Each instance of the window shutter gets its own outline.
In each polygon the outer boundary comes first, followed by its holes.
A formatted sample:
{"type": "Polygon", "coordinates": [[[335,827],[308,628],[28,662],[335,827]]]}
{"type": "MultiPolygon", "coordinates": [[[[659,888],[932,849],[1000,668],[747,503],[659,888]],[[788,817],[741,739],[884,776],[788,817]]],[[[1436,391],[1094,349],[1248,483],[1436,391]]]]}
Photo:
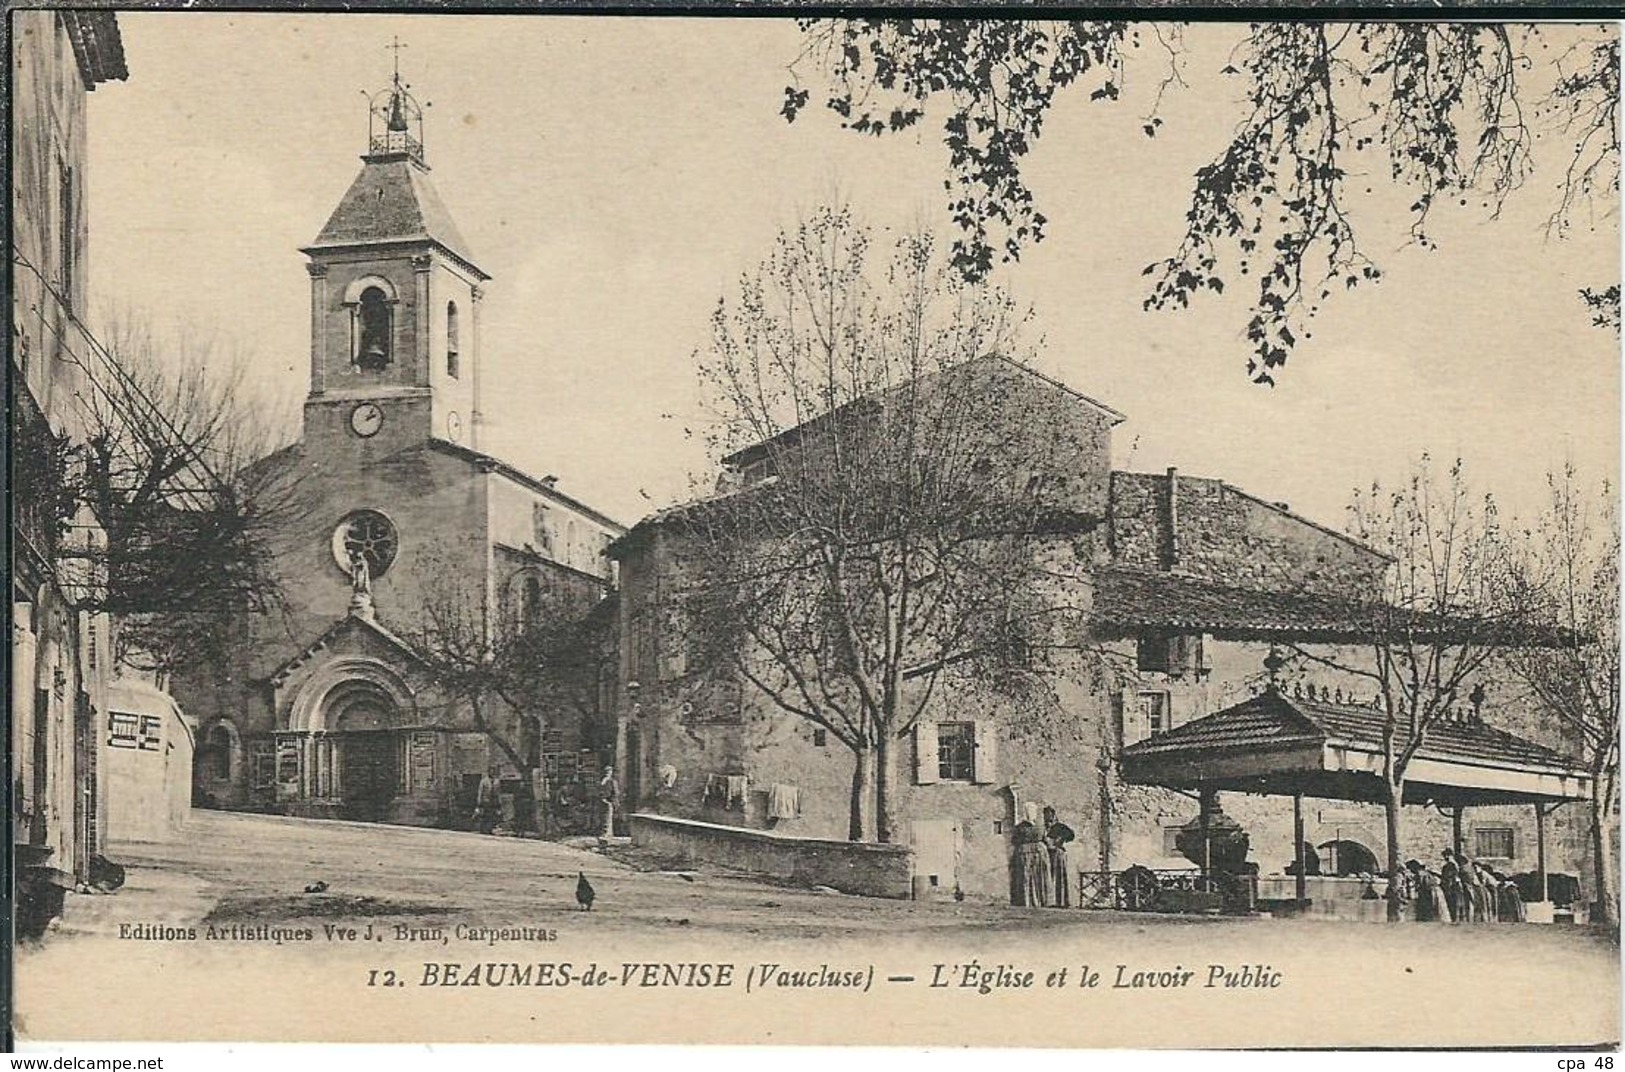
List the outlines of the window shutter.
{"type": "Polygon", "coordinates": [[[977,784],[990,784],[996,780],[998,767],[998,743],[997,722],[985,719],[973,723],[974,729],[973,782],[977,784]]]}
{"type": "Polygon", "coordinates": [[[937,722],[924,719],[916,721],[914,729],[915,751],[915,783],[921,785],[938,783],[939,779],[939,755],[937,722]]]}
{"type": "Polygon", "coordinates": [[[1171,676],[1181,676],[1193,669],[1194,649],[1191,636],[1182,634],[1169,638],[1167,671],[1171,676]]]}
{"type": "Polygon", "coordinates": [[[1124,746],[1133,744],[1148,737],[1150,730],[1140,706],[1138,690],[1134,688],[1124,688],[1121,695],[1122,724],[1122,742],[1124,746]]]}

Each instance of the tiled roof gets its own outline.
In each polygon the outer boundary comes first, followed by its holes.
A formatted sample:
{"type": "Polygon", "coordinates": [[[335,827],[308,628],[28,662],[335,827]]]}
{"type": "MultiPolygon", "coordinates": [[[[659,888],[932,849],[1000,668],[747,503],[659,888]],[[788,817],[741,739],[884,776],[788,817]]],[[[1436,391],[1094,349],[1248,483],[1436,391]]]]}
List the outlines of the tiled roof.
{"type": "MultiPolygon", "coordinates": [[[[1438,721],[1427,730],[1424,743],[1417,753],[1420,757],[1452,760],[1483,760],[1568,769],[1576,765],[1576,761],[1555,751],[1475,719],[1465,718],[1438,721]]],[[[1331,740],[1357,746],[1380,748],[1385,714],[1375,707],[1293,699],[1287,701],[1312,720],[1331,740]]]]}
{"type": "Polygon", "coordinates": [[[1308,641],[1350,641],[1370,637],[1373,617],[1370,609],[1353,602],[1309,593],[1245,589],[1180,574],[1112,567],[1096,572],[1092,622],[1100,633],[1125,635],[1145,631],[1204,633],[1223,639],[1253,639],[1290,638],[1308,641]]]}
{"type": "MultiPolygon", "coordinates": [[[[1368,751],[1381,751],[1385,714],[1377,707],[1288,697],[1275,692],[1266,692],[1234,706],[1125,747],[1124,758],[1216,753],[1231,750],[1261,751],[1288,744],[1337,744],[1368,751]]],[[[1422,758],[1482,764],[1486,762],[1566,770],[1576,769],[1576,761],[1540,745],[1476,720],[1441,720],[1429,728],[1417,755],[1422,758]]]]}
{"type": "Polygon", "coordinates": [[[1212,715],[1183,724],[1173,729],[1125,747],[1124,757],[1157,755],[1192,750],[1207,752],[1234,749],[1256,750],[1293,743],[1324,743],[1325,735],[1321,728],[1301,714],[1281,697],[1271,693],[1264,693],[1212,715]]]}
{"type": "Polygon", "coordinates": [[[963,379],[967,373],[992,369],[999,373],[1010,370],[1043,382],[1092,408],[1105,417],[1110,425],[1117,425],[1128,419],[1124,414],[1054,378],[1002,353],[994,353],[973,358],[937,371],[924,374],[918,379],[847,402],[833,410],[785,430],[767,439],[736,451],[723,459],[726,464],[736,466],[747,465],[765,455],[775,446],[791,443],[806,435],[819,433],[832,422],[860,416],[874,407],[887,395],[908,389],[919,390],[921,386],[953,377],[963,379]]]}
{"type": "Polygon", "coordinates": [[[622,523],[595,509],[578,499],[561,491],[553,484],[545,480],[540,480],[514,465],[493,456],[469,447],[439,439],[432,438],[426,441],[427,447],[440,453],[466,460],[487,471],[496,472],[536,493],[540,494],[595,520],[609,528],[626,531],[622,523]]]}
{"type": "Polygon", "coordinates": [[[1346,643],[1370,640],[1377,636],[1408,637],[1416,641],[1493,646],[1559,647],[1574,643],[1573,634],[1556,626],[1489,617],[1405,611],[1397,607],[1299,591],[1242,588],[1184,574],[1116,566],[1096,571],[1091,624],[1099,635],[1107,637],[1154,633],[1201,633],[1228,640],[1288,640],[1313,643],[1346,643]]]}
{"type": "Polygon", "coordinates": [[[317,249],[400,241],[429,241],[439,245],[486,279],[473,263],[471,251],[431,183],[424,168],[403,156],[370,157],[309,249],[317,249]]]}

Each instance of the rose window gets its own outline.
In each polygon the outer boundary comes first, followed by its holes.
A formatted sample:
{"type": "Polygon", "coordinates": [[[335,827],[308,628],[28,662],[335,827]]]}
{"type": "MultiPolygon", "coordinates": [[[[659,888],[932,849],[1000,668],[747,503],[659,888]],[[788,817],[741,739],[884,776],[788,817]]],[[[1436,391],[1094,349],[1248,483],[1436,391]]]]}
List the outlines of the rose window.
{"type": "Polygon", "coordinates": [[[370,577],[375,578],[382,576],[393,563],[398,547],[398,539],[395,527],[386,516],[375,511],[363,510],[347,515],[335,531],[332,544],[334,558],[341,570],[348,573],[353,554],[358,553],[367,561],[370,577]]]}

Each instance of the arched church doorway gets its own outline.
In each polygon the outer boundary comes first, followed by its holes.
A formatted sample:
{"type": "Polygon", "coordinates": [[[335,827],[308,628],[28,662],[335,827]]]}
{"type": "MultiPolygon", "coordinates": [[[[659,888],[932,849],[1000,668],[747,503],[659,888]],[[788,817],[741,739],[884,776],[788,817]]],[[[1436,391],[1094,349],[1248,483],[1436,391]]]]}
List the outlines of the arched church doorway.
{"type": "Polygon", "coordinates": [[[366,821],[388,820],[393,802],[401,790],[402,756],[398,712],[392,699],[380,688],[369,682],[358,682],[351,686],[336,688],[329,701],[326,724],[337,737],[338,767],[337,788],[344,818],[366,821]]]}

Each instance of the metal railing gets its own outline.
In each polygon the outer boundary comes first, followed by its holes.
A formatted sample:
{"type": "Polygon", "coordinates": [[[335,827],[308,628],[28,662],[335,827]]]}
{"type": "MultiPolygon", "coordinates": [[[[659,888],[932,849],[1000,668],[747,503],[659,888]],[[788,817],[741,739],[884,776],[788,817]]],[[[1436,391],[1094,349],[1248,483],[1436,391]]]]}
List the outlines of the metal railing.
{"type": "Polygon", "coordinates": [[[1205,876],[1194,870],[1153,869],[1138,866],[1118,871],[1079,871],[1077,906],[1087,909],[1135,911],[1186,911],[1207,910],[1222,903],[1226,892],[1224,880],[1217,876],[1205,876]]]}

